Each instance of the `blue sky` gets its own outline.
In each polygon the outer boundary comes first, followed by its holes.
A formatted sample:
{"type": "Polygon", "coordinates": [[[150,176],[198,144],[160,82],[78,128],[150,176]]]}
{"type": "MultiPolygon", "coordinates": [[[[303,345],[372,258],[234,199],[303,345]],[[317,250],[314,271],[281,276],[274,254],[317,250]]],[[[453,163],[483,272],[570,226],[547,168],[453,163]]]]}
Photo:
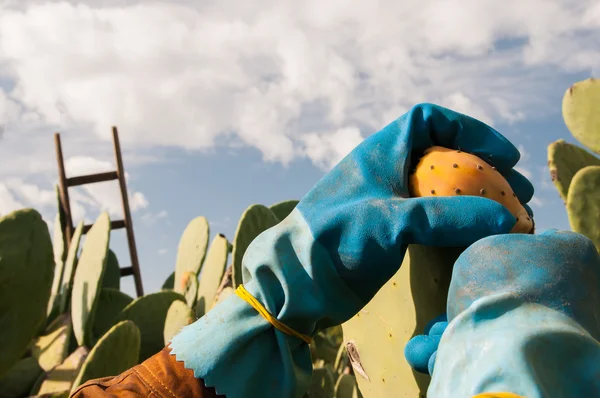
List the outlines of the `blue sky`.
{"type": "MultiPolygon", "coordinates": [[[[239,216],[253,202],[268,205],[285,199],[300,199],[323,174],[360,141],[420,102],[433,102],[468,114],[494,126],[523,151],[519,169],[531,179],[537,191],[532,205],[538,227],[570,229],[564,206],[548,176],[546,147],[559,137],[575,143],[561,118],[561,100],[566,89],[576,81],[600,74],[600,4],[596,1],[476,1],[472,0],[382,1],[377,3],[255,0],[243,7],[237,2],[142,2],[130,0],[65,2],[24,0],[0,5],[0,124],[5,128],[0,143],[0,215],[21,207],[36,207],[51,225],[55,213],[53,189],[57,174],[51,133],[60,130],[69,176],[114,169],[109,126],[119,126],[145,291],[156,291],[174,268],[179,237],[189,221],[200,215],[209,218],[212,233],[223,233],[232,240],[239,216]]],[[[115,219],[122,217],[116,183],[105,183],[87,189],[75,189],[71,196],[76,219],[93,220],[104,209],[115,219]]],[[[129,265],[125,231],[113,231],[111,243],[123,266],[129,265]]],[[[122,278],[123,290],[134,295],[132,278],[122,278]]]]}

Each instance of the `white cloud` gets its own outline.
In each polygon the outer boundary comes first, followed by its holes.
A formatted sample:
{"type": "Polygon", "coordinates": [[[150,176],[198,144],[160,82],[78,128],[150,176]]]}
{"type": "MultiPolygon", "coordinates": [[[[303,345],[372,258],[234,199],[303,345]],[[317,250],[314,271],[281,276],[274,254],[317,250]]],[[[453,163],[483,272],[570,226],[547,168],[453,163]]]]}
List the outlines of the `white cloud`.
{"type": "Polygon", "coordinates": [[[164,255],[169,251],[166,249],[159,249],[158,252],[159,255],[164,255]]]}
{"type": "Polygon", "coordinates": [[[5,183],[0,183],[0,216],[5,215],[11,212],[25,207],[24,205],[17,200],[12,192],[10,191],[5,183]]]}
{"type": "Polygon", "coordinates": [[[166,210],[161,210],[160,212],[154,213],[150,212],[146,213],[141,216],[142,221],[146,223],[147,225],[151,225],[158,221],[158,220],[167,218],[168,214],[166,210]]]}
{"type": "Polygon", "coordinates": [[[325,170],[329,170],[333,167],[358,145],[363,139],[358,128],[354,127],[347,127],[328,133],[309,133],[301,137],[304,143],[304,151],[307,157],[316,165],[325,170]]]}
{"type": "Polygon", "coordinates": [[[519,162],[524,163],[522,162],[526,162],[530,159],[530,155],[529,153],[526,149],[524,145],[518,143],[517,148],[520,153],[520,158],[519,162]]]}
{"type": "Polygon", "coordinates": [[[539,208],[540,207],[544,206],[545,203],[546,202],[537,196],[535,196],[530,200],[529,205],[531,205],[539,208]]]}
{"type": "Polygon", "coordinates": [[[52,142],[48,136],[35,140],[23,132],[34,127],[49,132],[57,126],[70,131],[71,139],[77,138],[78,152],[89,154],[90,142],[109,142],[111,125],[119,126],[122,143],[128,147],[170,145],[202,150],[218,144],[251,146],[261,151],[265,160],[287,163],[299,156],[309,156],[319,167],[326,167],[323,153],[306,151],[306,140],[336,138],[336,146],[345,146],[346,135],[328,133],[353,126],[372,131],[390,122],[416,102],[429,101],[452,107],[493,124],[502,121],[511,123],[546,111],[548,83],[555,75],[546,66],[550,65],[570,71],[599,70],[600,8],[595,1],[537,0],[482,1],[478,0],[331,1],[325,5],[315,0],[278,1],[264,0],[243,5],[229,0],[197,3],[188,0],[145,2],[132,1],[46,2],[22,0],[0,14],[0,77],[15,83],[14,90],[0,98],[0,119],[4,108],[12,109],[0,154],[17,158],[40,153],[37,164],[20,164],[9,172],[47,170],[53,157],[40,149],[52,142]],[[500,39],[511,41],[498,47],[500,39]]]}

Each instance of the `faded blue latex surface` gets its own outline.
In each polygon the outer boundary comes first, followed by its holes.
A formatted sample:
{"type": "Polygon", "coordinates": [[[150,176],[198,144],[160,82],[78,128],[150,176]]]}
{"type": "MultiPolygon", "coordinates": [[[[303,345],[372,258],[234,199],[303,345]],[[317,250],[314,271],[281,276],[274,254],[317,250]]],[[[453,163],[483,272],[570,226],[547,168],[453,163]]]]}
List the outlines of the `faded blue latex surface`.
{"type": "Polygon", "coordinates": [[[448,300],[449,324],[442,337],[436,354],[434,371],[428,394],[429,398],[469,397],[479,393],[505,391],[531,398],[576,397],[600,397],[600,345],[598,341],[600,330],[600,258],[590,239],[572,232],[551,230],[539,235],[513,234],[489,237],[474,244],[461,255],[455,264],[448,300]]]}
{"type": "MultiPolygon", "coordinates": [[[[324,328],[343,323],[357,313],[399,268],[408,245],[414,243],[439,246],[466,246],[486,236],[508,232],[515,224],[515,218],[500,204],[485,198],[464,196],[453,197],[409,198],[407,179],[414,155],[432,145],[441,145],[474,153],[488,161],[504,174],[522,203],[529,201],[533,193],[532,185],[527,179],[512,169],[520,157],[516,148],[497,132],[479,121],[434,105],[417,105],[409,112],[368,138],[317,183],[284,221],[257,237],[248,248],[242,262],[244,285],[264,306],[282,322],[302,333],[312,335],[324,328]]],[[[275,330],[251,307],[236,296],[232,296],[174,337],[171,346],[177,359],[182,361],[210,386],[230,398],[255,397],[301,397],[308,388],[312,371],[310,352],[306,343],[275,330]]]]}

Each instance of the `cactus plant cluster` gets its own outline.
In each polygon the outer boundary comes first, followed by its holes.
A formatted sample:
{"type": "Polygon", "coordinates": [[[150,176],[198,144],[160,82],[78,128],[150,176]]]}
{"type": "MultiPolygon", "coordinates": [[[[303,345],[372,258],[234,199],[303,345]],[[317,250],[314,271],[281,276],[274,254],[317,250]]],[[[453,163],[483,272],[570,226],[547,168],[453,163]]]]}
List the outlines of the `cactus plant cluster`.
{"type": "MultiPolygon", "coordinates": [[[[181,328],[197,320],[219,302],[231,294],[242,281],[241,260],[250,242],[260,233],[278,223],[290,213],[299,201],[289,200],[267,207],[256,203],[243,212],[232,243],[222,234],[216,234],[211,241],[209,223],[204,216],[192,220],[182,233],[174,270],[160,290],[135,299],[120,290],[120,268],[117,256],[110,248],[111,220],[106,211],[99,215],[87,233],[83,236],[83,223],[78,223],[70,243],[65,241],[64,230],[65,218],[59,205],[53,240],[40,214],[35,209],[22,209],[0,218],[0,301],[0,398],[14,398],[36,396],[66,397],[87,380],[118,374],[159,352],[181,328]]],[[[341,339],[341,327],[320,334],[311,348],[315,359],[314,379],[307,397],[360,397],[341,339]]]]}
{"type": "Polygon", "coordinates": [[[600,122],[600,80],[590,78],[574,84],[565,91],[562,103],[562,113],[565,124],[573,136],[584,148],[567,142],[562,138],[548,145],[548,165],[551,178],[560,196],[565,204],[571,229],[588,237],[594,242],[596,247],[600,252],[600,194],[600,156],[600,122]]]}

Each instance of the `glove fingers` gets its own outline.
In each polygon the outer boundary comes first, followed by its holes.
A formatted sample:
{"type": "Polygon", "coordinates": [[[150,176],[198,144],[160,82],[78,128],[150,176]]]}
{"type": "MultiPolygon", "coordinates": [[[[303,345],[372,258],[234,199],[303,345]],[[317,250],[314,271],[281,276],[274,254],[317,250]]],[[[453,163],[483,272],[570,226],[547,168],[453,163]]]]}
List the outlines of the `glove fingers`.
{"type": "Polygon", "coordinates": [[[504,174],[505,179],[506,179],[522,204],[528,203],[532,198],[534,194],[534,189],[533,185],[526,177],[516,170],[512,169],[509,172],[504,174]]]}
{"type": "MultiPolygon", "coordinates": [[[[432,104],[419,104],[412,108],[408,115],[408,122],[402,125],[409,130],[413,140],[412,147],[414,151],[421,152],[433,145],[437,145],[455,149],[460,149],[476,155],[497,168],[501,172],[506,173],[515,166],[520,158],[520,154],[516,147],[496,130],[482,122],[463,114],[432,104]]],[[[399,139],[404,139],[403,134],[399,134],[399,139]]]]}
{"type": "Polygon", "coordinates": [[[405,226],[402,239],[404,244],[417,244],[442,247],[455,246],[468,246],[477,241],[488,236],[508,233],[516,223],[516,219],[502,204],[486,198],[471,196],[460,196],[456,197],[433,197],[413,198],[406,201],[406,206],[393,207],[403,219],[405,226]]]}

